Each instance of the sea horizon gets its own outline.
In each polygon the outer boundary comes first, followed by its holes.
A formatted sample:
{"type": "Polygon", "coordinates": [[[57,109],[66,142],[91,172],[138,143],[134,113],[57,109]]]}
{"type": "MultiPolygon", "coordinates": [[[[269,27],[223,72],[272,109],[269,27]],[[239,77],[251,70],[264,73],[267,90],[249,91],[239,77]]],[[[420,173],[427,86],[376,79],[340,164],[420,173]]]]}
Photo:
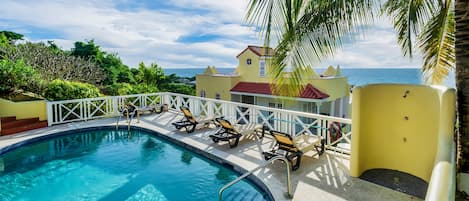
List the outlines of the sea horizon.
{"type": "MultiPolygon", "coordinates": [[[[421,73],[420,68],[385,68],[377,67],[373,68],[367,67],[348,67],[346,68],[341,68],[342,75],[347,77],[350,84],[354,86],[360,86],[369,84],[384,83],[413,84],[425,84],[421,73]]],[[[193,77],[197,74],[202,74],[206,68],[162,68],[166,75],[175,74],[180,77],[193,77]]],[[[445,81],[443,85],[445,86],[455,88],[455,81],[454,72],[450,72],[449,76],[445,81]]],[[[217,67],[218,72],[222,74],[228,74],[233,72],[236,68],[229,68],[217,67]]],[[[327,68],[315,68],[320,73],[327,68]]]]}

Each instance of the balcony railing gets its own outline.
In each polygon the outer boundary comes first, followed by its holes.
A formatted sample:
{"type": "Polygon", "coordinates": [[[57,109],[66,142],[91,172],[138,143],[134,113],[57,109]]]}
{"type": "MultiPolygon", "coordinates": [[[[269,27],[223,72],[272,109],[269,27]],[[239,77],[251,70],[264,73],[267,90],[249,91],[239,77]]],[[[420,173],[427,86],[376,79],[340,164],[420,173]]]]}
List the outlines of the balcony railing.
{"type": "Polygon", "coordinates": [[[198,97],[172,93],[162,92],[163,93],[144,94],[120,96],[112,96],[96,98],[47,102],[47,106],[48,122],[49,126],[57,124],[67,123],[77,121],[84,121],[99,118],[121,116],[119,110],[125,103],[130,102],[137,106],[142,107],[161,104],[167,104],[170,109],[178,111],[180,106],[187,106],[195,115],[216,116],[222,116],[234,123],[244,124],[245,123],[257,123],[262,124],[271,129],[287,133],[293,136],[303,134],[318,135],[326,139],[326,148],[348,154],[350,153],[349,146],[341,146],[351,142],[351,120],[347,119],[310,113],[281,109],[267,107],[198,97]]]}

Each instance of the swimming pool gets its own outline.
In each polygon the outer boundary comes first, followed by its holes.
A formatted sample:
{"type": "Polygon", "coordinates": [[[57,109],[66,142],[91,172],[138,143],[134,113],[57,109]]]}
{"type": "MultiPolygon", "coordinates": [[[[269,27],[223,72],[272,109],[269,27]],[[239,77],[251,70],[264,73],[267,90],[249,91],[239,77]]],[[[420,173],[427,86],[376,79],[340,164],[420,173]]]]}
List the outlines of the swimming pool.
{"type": "MultiPolygon", "coordinates": [[[[128,201],[141,200],[156,200],[160,201],[181,200],[218,200],[218,192],[221,187],[239,176],[236,172],[184,148],[171,143],[144,130],[134,129],[130,132],[126,130],[104,129],[69,132],[59,137],[49,138],[20,147],[0,155],[0,200],[100,200],[105,201],[124,200],[128,201]]],[[[243,180],[225,191],[223,200],[271,200],[270,194],[264,192],[247,180],[243,180]]]]}

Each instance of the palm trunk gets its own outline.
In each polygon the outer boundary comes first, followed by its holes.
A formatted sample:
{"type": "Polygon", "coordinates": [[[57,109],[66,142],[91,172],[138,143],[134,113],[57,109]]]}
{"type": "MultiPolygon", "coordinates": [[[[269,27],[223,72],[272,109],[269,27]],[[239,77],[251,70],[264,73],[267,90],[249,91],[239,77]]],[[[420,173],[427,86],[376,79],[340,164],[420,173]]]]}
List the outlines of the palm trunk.
{"type": "Polygon", "coordinates": [[[456,73],[457,103],[457,110],[459,126],[458,144],[459,152],[458,163],[460,168],[459,172],[469,172],[469,2],[465,0],[455,0],[455,17],[456,29],[455,33],[456,73]]]}

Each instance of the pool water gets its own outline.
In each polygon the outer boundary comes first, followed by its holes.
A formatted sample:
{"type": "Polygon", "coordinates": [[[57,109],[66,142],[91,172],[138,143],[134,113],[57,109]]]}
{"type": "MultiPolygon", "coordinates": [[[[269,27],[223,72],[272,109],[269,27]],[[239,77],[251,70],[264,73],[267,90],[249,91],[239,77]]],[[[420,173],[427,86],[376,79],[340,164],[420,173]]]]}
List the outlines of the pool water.
{"type": "MultiPolygon", "coordinates": [[[[165,201],[180,200],[218,200],[218,191],[222,186],[238,177],[237,173],[190,151],[141,130],[126,131],[109,129],[80,132],[23,146],[0,156],[0,200],[96,200],[107,201],[124,200],[128,201],[145,200],[165,201]]],[[[249,182],[243,180],[225,191],[223,200],[269,200],[267,195],[249,182]]]]}

